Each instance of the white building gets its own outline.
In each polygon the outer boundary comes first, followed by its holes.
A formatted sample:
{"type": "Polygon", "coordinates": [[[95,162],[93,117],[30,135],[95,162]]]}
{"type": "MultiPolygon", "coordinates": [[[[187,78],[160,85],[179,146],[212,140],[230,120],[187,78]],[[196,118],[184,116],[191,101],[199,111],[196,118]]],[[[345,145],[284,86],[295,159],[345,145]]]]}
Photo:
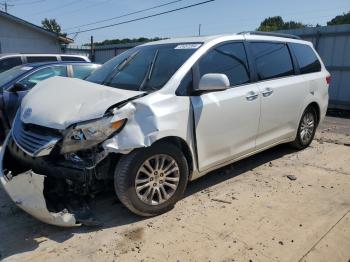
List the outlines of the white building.
{"type": "Polygon", "coordinates": [[[58,35],[17,17],[4,12],[0,11],[0,53],[61,53],[61,44],[68,44],[74,42],[70,39],[58,35]]]}

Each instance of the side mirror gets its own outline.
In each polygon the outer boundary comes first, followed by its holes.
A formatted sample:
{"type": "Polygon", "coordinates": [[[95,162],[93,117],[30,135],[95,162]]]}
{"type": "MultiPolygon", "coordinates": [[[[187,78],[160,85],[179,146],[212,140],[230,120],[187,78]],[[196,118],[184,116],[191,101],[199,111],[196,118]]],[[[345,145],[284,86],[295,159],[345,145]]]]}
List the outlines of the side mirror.
{"type": "Polygon", "coordinates": [[[25,85],[24,85],[20,83],[16,83],[7,91],[14,92],[25,91],[26,89],[25,85]]]}
{"type": "Polygon", "coordinates": [[[211,74],[206,74],[202,76],[199,82],[197,89],[195,90],[196,92],[211,91],[216,91],[225,90],[229,88],[230,86],[230,82],[228,78],[225,74],[218,74],[215,73],[211,74]]]}

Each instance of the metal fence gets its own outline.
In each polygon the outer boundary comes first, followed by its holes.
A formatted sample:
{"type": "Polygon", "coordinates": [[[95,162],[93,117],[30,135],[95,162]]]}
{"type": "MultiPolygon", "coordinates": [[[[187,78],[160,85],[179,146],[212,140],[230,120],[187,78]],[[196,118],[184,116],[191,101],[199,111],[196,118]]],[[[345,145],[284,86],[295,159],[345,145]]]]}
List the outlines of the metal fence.
{"type": "Polygon", "coordinates": [[[320,27],[316,27],[299,29],[278,31],[278,32],[292,34],[300,36],[303,40],[311,41],[320,55],[328,70],[332,76],[332,80],[329,91],[330,93],[330,103],[329,108],[334,109],[350,109],[350,24],[342,25],[320,27]]]}
{"type": "Polygon", "coordinates": [[[119,44],[115,45],[97,46],[94,50],[94,54],[95,62],[102,63],[106,62],[107,61],[113,57],[127,50],[143,43],[131,43],[129,44],[119,44]]]}
{"type": "Polygon", "coordinates": [[[63,53],[74,55],[81,55],[89,57],[91,60],[91,49],[89,47],[81,46],[73,46],[71,45],[67,47],[63,47],[62,50],[63,53]]]}
{"type": "Polygon", "coordinates": [[[90,47],[86,46],[80,46],[82,47],[74,46],[69,46],[62,51],[65,53],[70,54],[83,55],[87,56],[93,61],[97,63],[104,63],[112,58],[117,55],[127,50],[143,43],[132,43],[128,44],[118,44],[112,45],[96,46],[92,51],[90,47]]]}

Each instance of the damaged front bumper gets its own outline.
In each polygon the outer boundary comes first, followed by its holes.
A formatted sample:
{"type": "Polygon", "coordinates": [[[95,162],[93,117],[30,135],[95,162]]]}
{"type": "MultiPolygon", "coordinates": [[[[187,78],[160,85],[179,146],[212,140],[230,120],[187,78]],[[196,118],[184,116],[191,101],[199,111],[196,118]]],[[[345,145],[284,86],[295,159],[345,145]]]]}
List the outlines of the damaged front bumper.
{"type": "Polygon", "coordinates": [[[8,136],[2,148],[0,155],[0,180],[3,187],[12,200],[16,203],[17,206],[39,220],[48,224],[65,227],[69,227],[80,226],[81,224],[77,222],[75,216],[67,211],[67,209],[57,213],[50,212],[47,207],[44,195],[44,182],[45,176],[37,174],[30,170],[27,171],[12,177],[11,172],[5,169],[4,168],[4,158],[9,138],[8,136]]]}

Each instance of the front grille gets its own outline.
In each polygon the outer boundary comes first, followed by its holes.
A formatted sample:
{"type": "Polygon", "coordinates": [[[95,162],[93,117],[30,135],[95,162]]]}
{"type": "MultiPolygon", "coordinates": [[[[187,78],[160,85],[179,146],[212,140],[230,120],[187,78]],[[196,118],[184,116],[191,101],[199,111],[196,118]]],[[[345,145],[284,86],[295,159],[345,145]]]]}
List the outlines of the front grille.
{"type": "Polygon", "coordinates": [[[31,156],[35,157],[47,155],[51,152],[54,147],[61,137],[61,134],[57,130],[31,124],[26,124],[21,121],[18,113],[13,124],[12,131],[12,136],[17,145],[26,153],[31,156]]]}

